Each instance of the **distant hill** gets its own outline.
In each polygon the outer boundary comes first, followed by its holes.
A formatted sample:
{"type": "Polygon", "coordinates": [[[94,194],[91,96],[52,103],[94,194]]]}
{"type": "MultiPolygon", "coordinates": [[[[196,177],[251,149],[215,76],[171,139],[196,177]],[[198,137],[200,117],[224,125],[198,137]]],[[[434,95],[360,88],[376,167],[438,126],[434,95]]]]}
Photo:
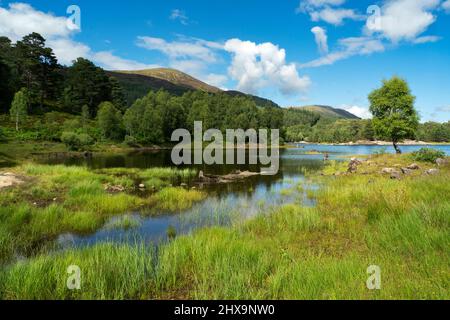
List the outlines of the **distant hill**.
{"type": "Polygon", "coordinates": [[[238,91],[230,90],[231,91],[226,91],[223,93],[233,96],[244,96],[252,98],[258,106],[263,107],[271,107],[280,108],[280,106],[274,102],[268,99],[252,95],[243,93],[238,91]]]}
{"type": "Polygon", "coordinates": [[[153,68],[155,69],[150,69],[135,71],[118,71],[121,73],[151,77],[167,81],[178,86],[184,87],[193,90],[198,90],[213,93],[217,93],[221,91],[219,88],[209,85],[185,73],[178,70],[166,68],[153,68]]]}
{"type": "Polygon", "coordinates": [[[124,90],[129,105],[131,105],[135,100],[144,96],[150,91],[157,91],[161,89],[165,90],[174,95],[181,95],[189,91],[197,90],[214,94],[219,93],[223,93],[235,96],[244,96],[251,97],[259,107],[278,107],[280,106],[268,99],[246,94],[238,91],[224,91],[216,87],[212,86],[178,70],[166,68],[157,68],[151,69],[135,71],[107,71],[108,75],[117,78],[124,90]]]}
{"type": "Polygon", "coordinates": [[[312,112],[319,114],[324,117],[332,118],[353,119],[360,119],[360,118],[353,114],[345,110],[331,107],[330,106],[314,105],[310,105],[312,106],[295,107],[291,107],[291,108],[300,110],[304,110],[312,112]]]}

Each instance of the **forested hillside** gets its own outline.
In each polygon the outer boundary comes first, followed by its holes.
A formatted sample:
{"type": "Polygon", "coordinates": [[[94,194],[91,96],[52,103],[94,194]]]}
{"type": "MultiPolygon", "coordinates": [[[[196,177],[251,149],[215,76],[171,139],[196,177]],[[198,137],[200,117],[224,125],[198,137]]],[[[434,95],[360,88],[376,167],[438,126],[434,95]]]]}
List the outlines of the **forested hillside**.
{"type": "MultiPolygon", "coordinates": [[[[376,139],[371,121],[358,119],[352,115],[330,107],[300,108],[283,109],[270,100],[234,91],[206,90],[212,86],[203,84],[191,76],[172,70],[170,74],[160,75],[168,69],[159,69],[158,73],[140,74],[108,72],[84,58],[77,58],[70,67],[61,66],[51,48],[47,47],[44,38],[35,32],[14,43],[6,37],[0,37],[0,139],[16,141],[63,141],[70,149],[88,149],[93,144],[107,141],[124,142],[133,146],[140,146],[169,143],[173,130],[180,128],[192,129],[193,121],[203,121],[204,129],[217,128],[222,130],[240,128],[244,129],[255,128],[280,129],[282,138],[286,141],[339,142],[376,139]]],[[[416,138],[427,141],[450,142],[450,124],[427,123],[420,126],[416,138]]]]}

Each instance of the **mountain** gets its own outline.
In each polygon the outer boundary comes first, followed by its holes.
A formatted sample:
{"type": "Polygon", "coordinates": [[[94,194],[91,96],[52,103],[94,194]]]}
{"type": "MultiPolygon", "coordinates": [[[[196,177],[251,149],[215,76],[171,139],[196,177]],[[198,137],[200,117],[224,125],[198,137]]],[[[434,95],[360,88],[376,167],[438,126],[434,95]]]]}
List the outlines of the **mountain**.
{"type": "Polygon", "coordinates": [[[310,106],[296,107],[292,107],[293,109],[310,111],[321,115],[322,116],[330,118],[354,119],[360,119],[360,118],[353,114],[345,110],[331,107],[330,106],[316,105],[312,105],[310,106]]]}
{"type": "Polygon", "coordinates": [[[155,78],[166,81],[178,86],[193,90],[198,90],[211,93],[217,93],[221,91],[219,88],[209,85],[185,73],[178,70],[166,68],[153,68],[155,69],[150,69],[134,71],[118,71],[121,73],[136,75],[141,75],[143,76],[155,78]]]}
{"type": "Polygon", "coordinates": [[[256,104],[257,105],[261,107],[271,107],[280,108],[280,106],[274,102],[268,99],[256,96],[250,94],[246,94],[238,91],[232,90],[228,91],[226,91],[223,93],[233,96],[243,96],[252,98],[253,100],[256,104]]]}
{"type": "Polygon", "coordinates": [[[214,94],[221,93],[227,94],[233,96],[244,96],[252,98],[256,104],[261,107],[275,107],[279,108],[279,106],[271,100],[247,94],[237,91],[224,91],[216,87],[212,86],[178,70],[166,68],[157,68],[155,69],[150,69],[134,71],[108,71],[107,74],[116,78],[120,83],[123,88],[129,105],[131,105],[135,100],[144,96],[150,91],[157,91],[161,89],[165,90],[174,95],[181,95],[189,91],[197,90],[214,94]]]}

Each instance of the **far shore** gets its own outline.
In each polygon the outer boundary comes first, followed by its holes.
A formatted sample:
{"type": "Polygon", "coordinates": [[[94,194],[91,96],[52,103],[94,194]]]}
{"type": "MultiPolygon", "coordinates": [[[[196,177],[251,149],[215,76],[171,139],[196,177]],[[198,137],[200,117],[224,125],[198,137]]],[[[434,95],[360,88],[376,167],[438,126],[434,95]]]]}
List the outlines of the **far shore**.
{"type": "MultiPolygon", "coordinates": [[[[305,141],[297,142],[292,142],[292,144],[305,145],[321,145],[344,146],[393,146],[392,142],[384,141],[371,141],[361,140],[361,141],[341,143],[329,143],[309,142],[305,141]]],[[[400,146],[416,146],[437,145],[450,145],[450,143],[446,142],[429,142],[410,140],[406,140],[397,144],[400,146]]]]}

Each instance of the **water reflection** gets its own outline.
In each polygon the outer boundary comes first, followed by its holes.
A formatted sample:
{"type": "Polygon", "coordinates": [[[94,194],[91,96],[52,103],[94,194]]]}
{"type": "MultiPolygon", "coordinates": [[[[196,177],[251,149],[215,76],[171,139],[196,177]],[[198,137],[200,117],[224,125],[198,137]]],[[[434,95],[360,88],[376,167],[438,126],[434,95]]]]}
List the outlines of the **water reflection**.
{"type": "MultiPolygon", "coordinates": [[[[392,147],[369,146],[347,146],[307,145],[302,147],[282,150],[280,158],[280,172],[275,176],[256,176],[235,183],[205,186],[205,190],[209,195],[206,200],[195,205],[191,209],[176,213],[160,212],[157,216],[149,217],[142,216],[137,212],[128,213],[129,217],[135,220],[137,227],[129,229],[114,229],[109,226],[115,223],[114,219],[103,228],[94,234],[86,236],[68,234],[60,236],[58,241],[63,247],[72,246],[88,246],[102,241],[127,242],[134,242],[136,238],[151,243],[159,243],[168,239],[168,233],[185,234],[202,227],[213,226],[225,226],[262,214],[269,212],[274,208],[283,204],[296,203],[305,206],[313,206],[315,202],[307,197],[308,190],[317,187],[306,182],[304,176],[304,172],[315,172],[321,169],[324,164],[322,152],[330,154],[330,159],[338,159],[344,156],[359,154],[371,154],[383,150],[395,152],[392,147]],[[318,155],[311,152],[318,151],[318,155]]],[[[144,168],[173,166],[170,157],[170,150],[137,152],[125,154],[99,154],[87,159],[80,157],[62,157],[48,156],[41,158],[40,162],[51,164],[85,165],[93,169],[120,167],[131,168],[144,168]]],[[[260,167],[256,165],[216,165],[212,166],[193,166],[209,174],[227,174],[235,170],[259,171],[260,167]]],[[[405,146],[401,148],[406,152],[411,152],[419,149],[424,146],[405,146]]],[[[450,146],[431,146],[441,150],[450,155],[450,146]]]]}

